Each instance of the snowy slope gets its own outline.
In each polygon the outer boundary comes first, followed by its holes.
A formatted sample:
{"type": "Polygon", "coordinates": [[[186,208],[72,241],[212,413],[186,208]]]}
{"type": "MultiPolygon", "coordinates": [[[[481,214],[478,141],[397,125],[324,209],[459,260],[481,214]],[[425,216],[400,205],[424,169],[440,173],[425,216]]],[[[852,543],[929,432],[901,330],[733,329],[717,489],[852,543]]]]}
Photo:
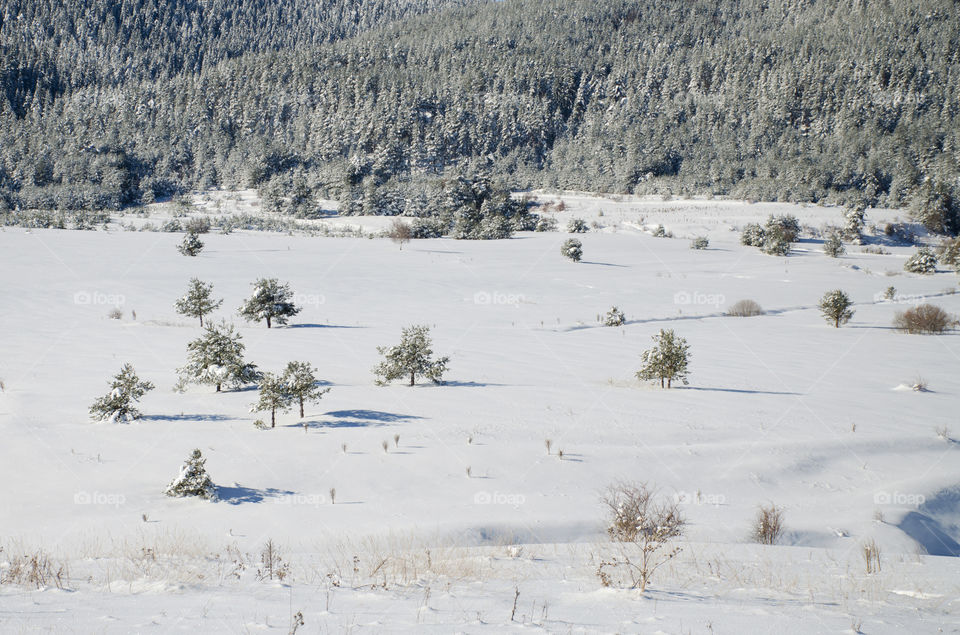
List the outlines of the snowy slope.
{"type": "MultiPolygon", "coordinates": [[[[908,336],[890,329],[893,314],[907,305],[880,298],[887,286],[960,315],[956,273],[915,276],[901,269],[912,248],[886,245],[889,255],[865,254],[855,245],[836,261],[821,254],[819,240],[802,240],[789,258],[773,258],[739,245],[737,227],[788,211],[813,228],[839,221],[840,209],[712,201],[613,200],[565,194],[561,225],[574,216],[601,226],[584,236],[584,262],[572,264],[558,253],[566,233],[522,234],[506,242],[416,241],[402,248],[385,239],[312,237],[243,232],[205,235],[206,249],[195,259],[177,254],[178,234],[7,229],[0,233],[3,350],[0,400],[3,557],[41,547],[71,563],[73,594],[0,589],[1,616],[23,631],[43,623],[78,632],[148,630],[289,630],[289,602],[314,615],[305,632],[359,628],[407,630],[421,623],[470,631],[505,627],[517,580],[531,580],[517,613],[536,623],[528,592],[549,607],[540,627],[549,631],[703,632],[710,620],[733,632],[779,628],[788,632],[844,631],[855,617],[875,616],[875,633],[935,623],[957,630],[958,560],[960,514],[957,453],[960,335],[908,336]],[[226,303],[218,313],[240,326],[251,362],[274,372],[293,359],[312,362],[333,390],[301,420],[291,411],[270,432],[253,428],[255,389],[216,394],[208,386],[172,391],[188,343],[200,328],[171,307],[192,276],[211,283],[226,303]],[[593,571],[604,540],[599,493],[617,479],[647,481],[681,502],[689,521],[683,559],[654,582],[654,596],[602,588],[593,571]],[[359,582],[333,589],[342,599],[325,608],[330,579],[315,559],[334,543],[387,534],[408,537],[391,554],[441,546],[459,549],[456,561],[485,562],[423,601],[425,580],[411,575],[376,592],[359,582]],[[250,579],[163,582],[165,574],[117,565],[163,541],[205,545],[184,561],[212,571],[208,556],[230,545],[255,559],[268,537],[281,544],[297,575],[280,586],[250,579]],[[375,387],[370,369],[380,360],[375,347],[397,342],[401,326],[431,324],[436,352],[452,357],[448,385],[375,387]],[[673,328],[692,344],[691,383],[668,392],[636,381],[639,355],[659,328],[673,328]],[[91,424],[86,410],[125,361],[158,387],[141,401],[145,420],[131,425],[91,424]],[[304,309],[285,329],[242,323],[235,310],[262,275],[289,281],[304,309]],[[194,447],[201,449],[223,500],[217,503],[165,498],[161,492],[194,447]],[[756,506],[772,502],[786,507],[786,545],[764,548],[747,543],[756,506]],[[828,326],[815,307],[822,293],[844,288],[857,303],[854,319],[841,330],[828,326]],[[861,542],[874,537],[896,575],[862,576],[861,542]],[[752,319],[723,316],[730,304],[744,297],[758,301],[768,313],[752,319]],[[614,304],[628,315],[624,328],[602,327],[596,319],[614,304]],[[132,610],[144,603],[181,616],[176,624],[132,610]],[[542,556],[512,558],[502,545],[517,543],[542,556]],[[654,238],[642,230],[662,222],[677,238],[654,238]],[[703,234],[712,240],[707,251],[689,250],[689,238],[703,234]],[[198,613],[207,603],[220,621],[204,623],[198,613]],[[919,376],[931,391],[906,390],[919,376]],[[235,611],[255,598],[264,609],[235,611]],[[115,305],[124,312],[118,321],[106,316],[115,305]],[[722,558],[719,573],[704,565],[722,558]]],[[[333,219],[328,222],[379,226],[384,219],[333,219]]],[[[895,216],[893,212],[869,212],[868,223],[895,216]]]]}

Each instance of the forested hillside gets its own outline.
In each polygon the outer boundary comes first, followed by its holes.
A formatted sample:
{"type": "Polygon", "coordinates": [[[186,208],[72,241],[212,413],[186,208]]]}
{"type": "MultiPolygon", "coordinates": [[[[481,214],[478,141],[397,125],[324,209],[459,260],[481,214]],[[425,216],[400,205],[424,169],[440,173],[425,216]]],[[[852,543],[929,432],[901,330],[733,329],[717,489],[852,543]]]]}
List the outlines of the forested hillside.
{"type": "Polygon", "coordinates": [[[189,188],[255,186],[277,200],[295,191],[341,198],[345,211],[416,214],[430,181],[450,172],[489,174],[513,187],[541,186],[638,193],[711,193],[761,199],[835,202],[852,205],[916,205],[938,210],[940,231],[956,231],[960,222],[960,9],[954,0],[843,1],[791,0],[650,0],[508,0],[504,2],[214,0],[190,3],[155,0],[104,1],[64,8],[59,2],[0,2],[0,83],[0,204],[8,208],[111,208],[147,201],[189,188]]]}

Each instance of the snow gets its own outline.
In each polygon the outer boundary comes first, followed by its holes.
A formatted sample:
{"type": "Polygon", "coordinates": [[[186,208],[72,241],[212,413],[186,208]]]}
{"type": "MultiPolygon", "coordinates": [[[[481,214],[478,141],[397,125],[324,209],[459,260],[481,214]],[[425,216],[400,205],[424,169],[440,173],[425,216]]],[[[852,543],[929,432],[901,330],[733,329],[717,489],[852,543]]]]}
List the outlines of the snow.
{"type": "MultiPolygon", "coordinates": [[[[69,590],[0,584],[0,623],[13,632],[44,628],[67,632],[289,632],[292,613],[303,611],[306,632],[374,631],[769,632],[893,632],[960,629],[960,572],[955,547],[960,540],[957,447],[960,335],[910,336],[891,329],[893,312],[924,300],[960,315],[956,273],[916,276],[901,269],[914,248],[883,243],[889,254],[864,253],[854,245],[839,260],[824,257],[819,240],[803,239],[787,259],[739,245],[739,226],[789,212],[813,229],[843,222],[840,208],[702,200],[662,200],[537,193],[544,200],[564,199],[559,227],[576,217],[601,226],[583,235],[583,262],[573,263],[559,254],[567,233],[523,233],[508,241],[417,240],[400,248],[386,239],[316,237],[248,232],[205,235],[203,253],[192,259],[176,253],[181,234],[6,229],[0,233],[0,324],[4,337],[0,396],[1,562],[40,549],[69,564],[69,590]],[[232,319],[245,339],[247,360],[275,373],[292,360],[309,361],[333,389],[299,421],[296,410],[279,415],[276,430],[256,430],[255,389],[217,393],[208,385],[172,390],[200,325],[173,310],[192,276],[211,283],[224,304],[209,320],[232,319]],[[646,481],[680,503],[689,522],[679,558],[657,573],[647,593],[601,586],[595,568],[606,551],[599,498],[605,487],[620,479],[646,481]],[[451,357],[447,386],[374,386],[377,346],[392,346],[410,324],[429,324],[435,353],[451,357]],[[660,328],[672,328],[691,345],[690,385],[667,391],[635,380],[641,354],[660,328]],[[88,408],[126,361],[155,386],[138,404],[144,420],[124,425],[90,424],[88,408]],[[276,277],[307,302],[285,328],[246,323],[235,313],[258,277],[276,277]],[[193,448],[201,449],[220,496],[219,502],[168,498],[162,493],[193,448]],[[758,504],[783,505],[787,532],[782,545],[765,547],[747,541],[758,504]],[[838,287],[853,297],[856,314],[847,326],[834,330],[815,308],[821,295],[838,287]],[[260,550],[271,538],[292,570],[285,581],[256,580],[260,550]],[[756,299],[768,313],[752,318],[725,317],[725,309],[739,299],[756,299]],[[871,538],[882,548],[882,572],[867,576],[860,545],[871,538]],[[614,304],[627,314],[624,327],[604,327],[599,321],[614,304]],[[676,238],[653,238],[647,231],[660,223],[676,238]],[[688,248],[697,234],[710,237],[707,251],[688,248]],[[898,300],[882,300],[886,287],[896,286],[898,300]],[[371,574],[383,557],[389,574],[371,574]],[[117,305],[124,313],[119,321],[106,316],[117,305]],[[913,390],[921,376],[929,391],[913,390]]],[[[385,220],[332,217],[317,223],[379,231],[385,220]]],[[[245,194],[211,193],[222,211],[253,204],[245,194]]],[[[896,211],[868,210],[867,225],[895,218],[896,211]]]]}

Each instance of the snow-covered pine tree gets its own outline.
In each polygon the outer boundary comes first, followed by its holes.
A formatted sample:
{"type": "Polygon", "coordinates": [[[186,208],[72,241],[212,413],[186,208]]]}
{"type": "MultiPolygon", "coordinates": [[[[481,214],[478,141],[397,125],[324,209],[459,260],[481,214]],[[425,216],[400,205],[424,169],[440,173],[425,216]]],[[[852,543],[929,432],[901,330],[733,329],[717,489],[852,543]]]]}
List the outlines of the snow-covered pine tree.
{"type": "Polygon", "coordinates": [[[836,234],[832,234],[828,239],[824,241],[824,253],[831,258],[836,258],[845,253],[845,249],[841,238],[836,234]]]}
{"type": "Polygon", "coordinates": [[[318,401],[331,389],[319,387],[315,369],[308,362],[290,361],[287,366],[281,378],[287,392],[299,404],[300,417],[304,418],[304,409],[305,403],[318,401]]]}
{"type": "Polygon", "coordinates": [[[922,274],[932,274],[936,272],[937,260],[936,254],[930,249],[926,247],[921,247],[904,263],[904,270],[908,272],[922,274]]]}
{"type": "Polygon", "coordinates": [[[604,322],[605,326],[622,326],[625,322],[625,314],[614,305],[606,314],[604,322]]]}
{"type": "Polygon", "coordinates": [[[220,393],[222,385],[237,387],[258,381],[260,374],[255,365],[246,363],[243,359],[244,346],[241,335],[235,331],[233,325],[223,320],[217,325],[208,324],[202,336],[188,343],[188,363],[178,371],[184,383],[213,384],[220,393]]]}
{"type": "Polygon", "coordinates": [[[401,343],[397,346],[377,348],[378,352],[385,357],[385,361],[381,362],[373,371],[378,378],[377,385],[383,385],[393,380],[409,377],[409,385],[414,386],[417,377],[427,377],[435,383],[442,383],[442,375],[447,369],[448,357],[433,359],[428,325],[406,327],[402,329],[401,343]]]}
{"type": "Polygon", "coordinates": [[[254,287],[254,293],[239,309],[239,314],[249,321],[261,322],[265,320],[268,328],[271,328],[273,322],[280,324],[286,324],[288,318],[297,314],[302,310],[293,303],[293,295],[288,285],[280,283],[276,278],[263,278],[251,283],[254,287]]]}
{"type": "Polygon", "coordinates": [[[195,233],[189,231],[177,248],[180,253],[186,256],[197,256],[202,251],[204,244],[195,233]]]}
{"type": "Polygon", "coordinates": [[[688,366],[690,356],[688,343],[684,338],[676,336],[673,330],[667,330],[661,329],[657,335],[653,336],[654,347],[643,352],[641,356],[643,366],[637,373],[638,378],[645,381],[659,380],[661,387],[672,388],[672,380],[680,380],[685,385],[687,384],[688,366]]]}
{"type": "Polygon", "coordinates": [[[209,500],[217,500],[217,490],[206,470],[205,465],[206,460],[199,449],[194,449],[189,457],[180,469],[179,475],[172,481],[164,491],[167,496],[176,497],[186,497],[193,496],[209,500]]]}
{"type": "Polygon", "coordinates": [[[821,299],[818,306],[826,320],[831,323],[837,328],[842,324],[847,323],[852,317],[854,313],[849,307],[853,305],[852,301],[844,291],[837,289],[826,293],[821,299]]]}
{"type": "Polygon", "coordinates": [[[203,282],[196,278],[191,278],[187,293],[175,302],[175,308],[179,314],[191,317],[199,318],[201,328],[203,325],[203,317],[221,306],[224,300],[212,300],[212,293],[213,285],[203,282]]]}
{"type": "Polygon", "coordinates": [[[293,402],[293,395],[289,393],[282,377],[266,372],[261,375],[259,383],[259,400],[251,406],[251,412],[270,412],[271,420],[271,428],[275,427],[277,411],[284,412],[289,410],[293,402]]]}
{"type": "Polygon", "coordinates": [[[580,262],[582,255],[582,242],[576,239],[567,239],[561,246],[561,254],[575,262],[580,262]]]}
{"type": "Polygon", "coordinates": [[[145,393],[154,388],[154,384],[148,381],[140,380],[131,364],[127,363],[123,365],[120,372],[115,376],[111,384],[111,392],[105,396],[96,400],[90,409],[90,414],[95,420],[115,422],[127,422],[141,418],[141,414],[134,405],[145,393]]]}

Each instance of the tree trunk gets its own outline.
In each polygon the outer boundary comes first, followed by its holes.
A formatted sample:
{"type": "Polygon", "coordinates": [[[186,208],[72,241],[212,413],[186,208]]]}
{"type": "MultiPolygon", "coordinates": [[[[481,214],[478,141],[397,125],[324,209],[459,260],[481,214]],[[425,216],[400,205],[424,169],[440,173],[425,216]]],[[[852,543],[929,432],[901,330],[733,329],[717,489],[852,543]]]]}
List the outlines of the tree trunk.
{"type": "Polygon", "coordinates": [[[304,416],[304,400],[301,396],[299,400],[300,410],[300,417],[303,418],[304,416]]]}
{"type": "Polygon", "coordinates": [[[266,321],[268,329],[271,328],[271,318],[272,317],[268,316],[266,317],[266,321]]]}
{"type": "Polygon", "coordinates": [[[220,392],[221,390],[221,385],[222,384],[218,383],[216,385],[216,392],[220,392]]]}
{"type": "Polygon", "coordinates": [[[670,389],[672,384],[672,378],[667,378],[667,388],[670,389]]]}
{"type": "Polygon", "coordinates": [[[200,326],[203,327],[203,317],[202,313],[199,317],[200,321],[200,326]]]}
{"type": "Polygon", "coordinates": [[[415,384],[415,372],[411,371],[410,375],[410,379],[409,386],[414,386],[415,384]]]}
{"type": "Polygon", "coordinates": [[[271,428],[275,428],[275,415],[276,409],[272,407],[271,412],[271,428]]]}

